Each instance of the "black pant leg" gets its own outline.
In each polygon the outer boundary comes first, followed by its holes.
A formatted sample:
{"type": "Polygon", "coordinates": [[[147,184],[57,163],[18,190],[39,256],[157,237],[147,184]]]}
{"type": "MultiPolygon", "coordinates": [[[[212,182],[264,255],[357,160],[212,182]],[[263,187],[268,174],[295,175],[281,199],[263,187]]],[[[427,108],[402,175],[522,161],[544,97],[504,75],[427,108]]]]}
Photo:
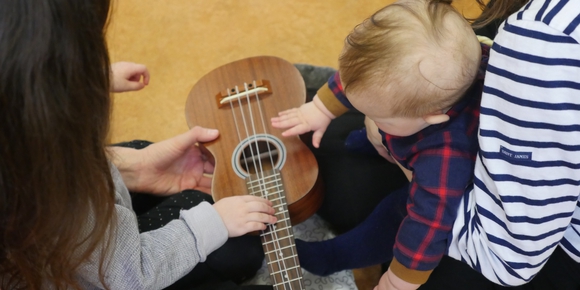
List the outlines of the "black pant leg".
{"type": "Polygon", "coordinates": [[[204,285],[198,286],[191,288],[182,288],[185,290],[273,290],[273,286],[269,285],[256,285],[240,286],[230,281],[225,282],[209,283],[204,285]]]}
{"type": "Polygon", "coordinates": [[[547,290],[551,289],[558,290],[580,290],[580,264],[576,262],[562,249],[558,246],[546,264],[536,276],[527,284],[512,289],[517,290],[547,290]]]}
{"type": "Polygon", "coordinates": [[[474,270],[466,264],[444,255],[440,263],[430,276],[428,281],[419,288],[419,290],[580,290],[580,264],[576,262],[571,258],[558,246],[547,263],[531,281],[523,285],[514,287],[506,287],[498,285],[488,280],[480,273],[474,270]]]}
{"type": "Polygon", "coordinates": [[[495,284],[490,281],[481,274],[464,263],[444,255],[440,263],[434,270],[425,284],[418,288],[418,290],[494,290],[495,284]]]}

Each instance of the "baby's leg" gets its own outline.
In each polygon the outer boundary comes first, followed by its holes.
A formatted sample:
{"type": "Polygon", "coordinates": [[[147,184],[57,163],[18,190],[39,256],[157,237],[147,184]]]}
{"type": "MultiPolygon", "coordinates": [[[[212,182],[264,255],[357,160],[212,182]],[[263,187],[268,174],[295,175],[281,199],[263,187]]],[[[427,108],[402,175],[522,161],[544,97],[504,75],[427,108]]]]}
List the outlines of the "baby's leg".
{"type": "Polygon", "coordinates": [[[353,229],[332,239],[318,242],[307,242],[300,240],[296,240],[297,249],[301,265],[306,270],[315,274],[325,276],[341,270],[360,268],[383,263],[390,261],[393,255],[392,251],[399,226],[406,214],[406,204],[408,196],[408,185],[390,194],[381,201],[367,219],[353,229]]]}

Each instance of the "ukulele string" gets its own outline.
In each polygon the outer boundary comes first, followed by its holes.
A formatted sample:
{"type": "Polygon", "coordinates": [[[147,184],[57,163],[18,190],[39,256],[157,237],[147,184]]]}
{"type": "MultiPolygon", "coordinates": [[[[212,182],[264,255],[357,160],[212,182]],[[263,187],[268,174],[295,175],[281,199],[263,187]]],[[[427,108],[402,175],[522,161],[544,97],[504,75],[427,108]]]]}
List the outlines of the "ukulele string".
{"type": "MultiPolygon", "coordinates": [[[[253,142],[256,146],[257,156],[259,156],[258,161],[258,167],[254,164],[258,178],[259,185],[264,198],[271,200],[273,200],[267,197],[270,195],[268,182],[266,182],[266,176],[262,162],[262,154],[258,145],[258,139],[257,135],[258,131],[256,127],[254,115],[249,94],[246,94],[246,99],[248,106],[249,118],[251,123],[254,142],[253,142]]],[[[272,237],[276,258],[275,260],[278,265],[278,269],[287,269],[285,258],[282,254],[282,247],[280,244],[280,239],[278,236],[278,230],[276,225],[267,225],[270,229],[269,233],[272,237]],[[282,259],[277,258],[282,255],[282,259]]],[[[256,91],[254,95],[258,109],[259,116],[262,124],[263,133],[267,134],[267,128],[265,124],[264,117],[259,96],[256,91]]],[[[268,154],[270,161],[270,165],[274,174],[274,162],[271,148],[270,147],[270,143],[266,141],[267,147],[268,148],[266,154],[268,154]]],[[[276,187],[275,193],[278,193],[277,199],[281,204],[284,200],[279,197],[279,191],[280,185],[275,174],[271,176],[273,177],[276,184],[275,189],[276,187]]],[[[286,284],[290,282],[287,273],[280,273],[285,290],[286,288],[286,284]]],[[[248,90],[248,86],[245,82],[244,87],[246,93],[248,90]]],[[[256,87],[256,82],[254,81],[252,86],[256,87]]],[[[274,279],[278,276],[275,274],[274,279]]],[[[274,284],[280,284],[275,282],[274,284]]],[[[254,159],[253,158],[255,164],[255,157],[254,159]]]]}
{"type": "MultiPolygon", "coordinates": [[[[242,138],[239,127],[236,114],[235,115],[235,110],[232,101],[229,101],[230,107],[233,117],[235,127],[238,138],[238,144],[242,142],[242,138]]],[[[244,162],[246,167],[244,168],[249,168],[247,163],[247,159],[246,155],[245,150],[242,150],[242,159],[244,162]]],[[[228,92],[228,96],[231,96],[230,92],[230,88],[226,91],[228,92]]],[[[236,94],[239,93],[237,86],[235,88],[236,94]]],[[[242,110],[242,115],[243,115],[243,111],[242,110]]],[[[241,106],[241,104],[238,105],[241,106]]],[[[243,116],[242,117],[243,120],[243,116]]]]}
{"type": "MultiPolygon", "coordinates": [[[[237,99],[243,126],[245,132],[247,137],[250,137],[249,128],[244,111],[244,107],[241,97],[237,99]]],[[[240,129],[240,125],[237,120],[238,119],[235,113],[235,109],[231,100],[230,102],[230,106],[233,116],[237,134],[238,134],[239,143],[243,142],[242,141],[242,134],[240,129]]],[[[246,150],[242,150],[242,158],[247,169],[249,172],[250,166],[248,163],[248,159],[246,155],[246,150]]],[[[251,104],[249,99],[248,94],[246,94],[250,115],[252,115],[251,110],[251,104]]],[[[255,156],[254,149],[250,141],[250,154],[252,157],[255,156]]],[[[259,187],[265,187],[261,183],[263,182],[263,178],[258,177],[258,181],[259,187]]],[[[255,158],[251,158],[254,168],[257,170],[258,166],[257,166],[255,158]]],[[[276,225],[268,225],[270,232],[274,232],[275,236],[277,233],[271,229],[276,225]]],[[[254,183],[250,174],[247,175],[250,180],[250,184],[254,183]]],[[[261,194],[263,198],[268,199],[267,196],[264,196],[264,192],[265,191],[261,190],[261,194]]],[[[236,85],[235,90],[236,94],[240,94],[239,89],[236,85]]],[[[252,121],[252,126],[254,129],[255,134],[255,127],[252,121]]],[[[273,238],[275,243],[276,240],[277,242],[277,238],[273,238]]],[[[276,279],[276,275],[273,275],[274,280],[276,279]]],[[[275,247],[274,249],[276,252],[276,245],[272,245],[275,247]]],[[[281,275],[282,280],[284,280],[284,276],[281,275]]],[[[230,90],[228,90],[228,95],[230,95],[230,90]]],[[[256,144],[256,149],[258,150],[257,142],[256,144]]],[[[278,259],[274,260],[279,263],[278,259]]],[[[258,176],[261,172],[257,172],[258,176]]],[[[255,138],[256,136],[254,133],[253,135],[255,138]]],[[[261,232],[264,234],[265,230],[261,232]]],[[[274,281],[276,285],[278,282],[274,281]]],[[[280,265],[277,266],[281,269],[280,265]]],[[[284,283],[286,281],[281,281],[284,283]]]]}
{"type": "MultiPolygon", "coordinates": [[[[254,138],[254,143],[256,147],[257,155],[254,153],[254,149],[250,141],[250,156],[258,156],[258,164],[256,164],[256,158],[251,158],[253,165],[256,170],[259,185],[262,189],[262,197],[267,199],[267,196],[263,196],[266,190],[266,186],[261,157],[260,149],[258,143],[256,126],[255,126],[250,98],[250,94],[245,94],[249,112],[249,117],[253,134],[250,134],[249,127],[244,111],[244,107],[241,98],[238,98],[238,105],[240,109],[243,126],[246,136],[254,138]]],[[[272,231],[272,225],[267,225],[270,229],[270,235],[273,235],[274,253],[281,250],[280,240],[276,230],[272,231]]],[[[262,126],[264,133],[267,133],[267,128],[265,124],[264,116],[259,96],[255,91],[255,97],[257,101],[262,126]]],[[[234,122],[239,141],[240,143],[242,140],[242,136],[233,104],[230,100],[230,107],[234,118],[234,122]]],[[[266,142],[267,148],[267,153],[269,157],[271,166],[274,170],[274,163],[272,151],[270,142],[266,142]]],[[[280,194],[281,183],[279,179],[275,178],[275,180],[278,196],[281,203],[285,203],[280,194]]],[[[242,156],[247,170],[249,170],[248,158],[247,158],[245,150],[242,150],[242,156]]],[[[285,284],[291,282],[287,274],[286,275],[280,274],[284,284],[284,288],[286,288],[285,284]]],[[[280,260],[276,258],[275,260],[278,264],[279,269],[286,269],[285,260],[282,260],[283,267],[280,267],[280,260]]],[[[291,247],[292,254],[294,261],[294,265],[299,265],[296,261],[297,256],[294,252],[295,248],[291,247]]],[[[298,273],[297,277],[300,277],[299,268],[295,266],[295,269],[298,273]]],[[[239,89],[236,85],[235,90],[236,94],[240,94],[239,89]]],[[[288,227],[285,230],[289,233],[288,238],[292,237],[288,227]]],[[[248,85],[244,84],[246,93],[248,90],[248,85]]],[[[252,178],[250,174],[250,184],[253,184],[252,178]]],[[[256,87],[256,82],[254,81],[252,86],[256,87]]],[[[273,275],[274,281],[278,275],[273,275]]],[[[228,96],[230,96],[230,90],[228,90],[228,96]]],[[[275,282],[275,284],[280,284],[275,282]]]]}
{"type": "MultiPolygon", "coordinates": [[[[278,220],[278,223],[283,221],[287,223],[285,228],[274,231],[275,236],[274,240],[276,243],[275,248],[279,249],[281,256],[283,247],[280,243],[281,238],[278,235],[278,230],[285,230],[287,234],[281,239],[288,239],[291,241],[293,234],[291,230],[287,208],[283,205],[287,205],[283,194],[284,192],[279,173],[273,170],[273,178],[275,183],[274,187],[276,198],[280,203],[282,210],[286,210],[286,212],[282,212],[284,219],[282,220],[278,220]]],[[[258,94],[255,92],[256,103],[258,108],[264,134],[268,134],[268,129],[264,116],[261,100],[258,94]]],[[[298,256],[295,252],[295,247],[290,246],[291,256],[294,261],[294,269],[297,273],[296,277],[301,277],[300,268],[296,266],[299,265],[296,259],[298,256]]],[[[283,256],[282,262],[285,273],[284,274],[287,280],[287,284],[293,282],[288,275],[288,267],[285,260],[289,257],[283,256]]],[[[270,163],[273,169],[275,164],[270,142],[266,142],[268,154],[270,159],[270,163]]],[[[252,84],[256,87],[256,81],[252,84]]],[[[282,152],[278,152],[279,156],[282,152]]]]}
{"type": "MultiPolygon", "coordinates": [[[[285,197],[279,171],[276,174],[275,183],[277,198],[284,207],[285,211],[286,212],[282,212],[286,226],[284,230],[286,231],[286,235],[285,239],[287,239],[290,246],[290,252],[293,262],[293,269],[296,274],[295,278],[296,277],[300,277],[297,279],[301,280],[302,274],[300,267],[299,268],[298,255],[293,240],[293,234],[291,226],[286,197],[285,197]]],[[[265,115],[262,111],[261,100],[256,92],[256,98],[261,117],[262,127],[264,128],[264,132],[268,134],[268,127],[266,126],[266,122],[264,118],[265,115]]],[[[267,141],[268,152],[269,152],[270,161],[273,169],[275,163],[272,152],[273,151],[270,146],[273,146],[267,141]]],[[[288,268],[285,262],[288,257],[284,257],[284,268],[288,273],[288,268]]],[[[278,153],[279,158],[284,153],[280,149],[278,153]]],[[[301,289],[303,289],[302,283],[299,283],[301,289]]],[[[289,279],[289,283],[295,280],[289,279]]],[[[256,83],[254,80],[254,87],[256,87],[256,83]]],[[[277,246],[281,249],[282,247],[281,245],[277,246]]],[[[275,240],[280,241],[280,239],[278,238],[275,240]]]]}

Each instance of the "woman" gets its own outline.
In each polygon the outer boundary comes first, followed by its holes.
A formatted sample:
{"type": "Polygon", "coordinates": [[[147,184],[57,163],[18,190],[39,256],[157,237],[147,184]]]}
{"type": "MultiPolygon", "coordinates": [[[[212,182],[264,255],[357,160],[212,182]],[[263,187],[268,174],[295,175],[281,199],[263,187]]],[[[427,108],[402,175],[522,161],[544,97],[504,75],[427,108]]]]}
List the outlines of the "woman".
{"type": "Polygon", "coordinates": [[[262,229],[275,220],[270,203],[260,198],[247,196],[223,199],[213,205],[203,202],[190,210],[182,210],[180,216],[159,229],[140,234],[128,190],[165,195],[185,189],[200,189],[209,187],[208,179],[202,175],[212,170],[212,165],[206,161],[195,142],[217,139],[218,131],[196,127],[183,134],[140,150],[105,146],[111,108],[110,87],[117,90],[128,83],[147,82],[148,74],[141,68],[130,68],[117,75],[111,85],[110,66],[104,33],[111,3],[107,0],[86,1],[70,0],[0,0],[0,7],[0,155],[0,250],[0,289],[97,289],[160,289],[177,281],[231,237],[262,229]]]}
{"type": "Polygon", "coordinates": [[[448,255],[464,262],[477,271],[466,269],[465,265],[452,260],[442,263],[433,274],[430,285],[420,289],[501,289],[500,285],[509,286],[522,285],[515,289],[580,289],[580,231],[578,219],[580,215],[578,181],[580,177],[579,162],[577,157],[580,114],[578,114],[580,87],[580,31],[578,27],[580,16],[580,7],[576,1],[533,0],[529,1],[495,0],[492,6],[484,11],[478,23],[485,24],[489,20],[511,15],[502,24],[492,46],[482,102],[479,139],[480,149],[475,169],[474,188],[466,195],[453,231],[448,255]]]}

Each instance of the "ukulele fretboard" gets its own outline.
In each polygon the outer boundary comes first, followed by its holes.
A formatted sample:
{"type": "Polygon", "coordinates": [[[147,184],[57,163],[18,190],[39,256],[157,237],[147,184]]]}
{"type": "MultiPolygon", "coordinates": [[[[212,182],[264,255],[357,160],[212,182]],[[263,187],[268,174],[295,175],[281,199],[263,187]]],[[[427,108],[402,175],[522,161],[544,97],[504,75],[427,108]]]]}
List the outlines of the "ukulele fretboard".
{"type": "Polygon", "coordinates": [[[277,290],[299,290],[304,289],[302,281],[302,272],[299,263],[294,238],[283,185],[279,171],[274,169],[251,175],[247,180],[248,193],[265,198],[271,201],[276,211],[277,223],[270,225],[260,235],[274,289],[277,290]]]}

